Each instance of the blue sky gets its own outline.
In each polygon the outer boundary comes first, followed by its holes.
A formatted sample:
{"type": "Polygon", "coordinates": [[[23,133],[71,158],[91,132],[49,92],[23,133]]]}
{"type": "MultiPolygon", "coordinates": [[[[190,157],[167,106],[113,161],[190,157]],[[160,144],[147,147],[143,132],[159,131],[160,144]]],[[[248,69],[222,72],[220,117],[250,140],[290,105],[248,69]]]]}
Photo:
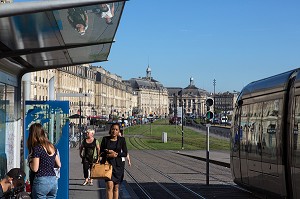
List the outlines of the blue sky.
{"type": "Polygon", "coordinates": [[[213,93],[213,79],[216,79],[216,92],[223,92],[236,90],[240,91],[245,85],[253,81],[300,67],[300,1],[258,0],[195,0],[185,1],[163,0],[131,0],[126,3],[123,14],[108,61],[99,64],[112,73],[120,75],[124,79],[145,76],[148,62],[152,70],[152,77],[167,87],[188,87],[190,77],[194,78],[195,85],[213,93]]]}
{"type": "Polygon", "coordinates": [[[300,1],[293,0],[289,1],[277,0],[192,0],[188,1],[170,0],[131,0],[126,3],[122,18],[109,57],[109,61],[92,65],[100,65],[112,73],[119,75],[124,79],[136,78],[145,76],[148,63],[152,71],[152,77],[160,82],[166,87],[188,87],[190,77],[194,78],[195,86],[213,92],[213,80],[216,79],[216,92],[222,92],[235,90],[239,91],[250,82],[300,67],[300,11],[300,1]]]}

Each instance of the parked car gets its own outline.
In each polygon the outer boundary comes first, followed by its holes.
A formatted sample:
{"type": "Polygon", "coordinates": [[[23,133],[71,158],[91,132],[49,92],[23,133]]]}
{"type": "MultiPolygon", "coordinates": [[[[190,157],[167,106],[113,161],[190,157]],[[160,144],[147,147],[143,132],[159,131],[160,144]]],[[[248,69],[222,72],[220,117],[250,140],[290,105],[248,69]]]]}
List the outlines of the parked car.
{"type": "Polygon", "coordinates": [[[181,117],[172,117],[171,119],[170,117],[169,124],[177,124],[181,123],[181,117]]]}
{"type": "MultiPolygon", "coordinates": [[[[129,125],[128,120],[124,119],[124,127],[128,127],[129,125]]],[[[122,120],[118,120],[118,124],[119,122],[122,127],[122,120]]]]}
{"type": "Polygon", "coordinates": [[[226,124],[228,120],[228,118],[224,116],[222,116],[221,119],[221,124],[226,124]]]}
{"type": "Polygon", "coordinates": [[[213,124],[220,124],[220,119],[218,118],[214,118],[213,120],[213,124]]]}

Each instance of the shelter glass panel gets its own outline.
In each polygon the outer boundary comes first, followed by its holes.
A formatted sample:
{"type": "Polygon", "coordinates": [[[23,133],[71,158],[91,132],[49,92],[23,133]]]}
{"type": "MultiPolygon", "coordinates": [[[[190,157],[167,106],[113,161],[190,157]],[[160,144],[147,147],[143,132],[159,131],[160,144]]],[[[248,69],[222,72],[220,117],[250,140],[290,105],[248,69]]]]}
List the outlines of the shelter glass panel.
{"type": "Polygon", "coordinates": [[[0,84],[0,176],[1,180],[5,175],[6,173],[7,157],[5,152],[5,148],[6,142],[5,143],[6,137],[6,123],[5,125],[6,119],[6,85],[1,83],[0,84]]]}
{"type": "Polygon", "coordinates": [[[12,86],[2,83],[0,83],[0,178],[3,178],[9,168],[10,169],[18,165],[20,155],[17,157],[13,154],[20,154],[20,151],[17,151],[15,144],[21,135],[20,131],[16,131],[17,120],[20,115],[17,110],[16,103],[16,88],[12,86]]]}
{"type": "Polygon", "coordinates": [[[0,154],[5,153],[5,140],[6,124],[5,126],[6,118],[6,85],[1,83],[0,84],[0,127],[1,125],[0,132],[0,154]]]}
{"type": "Polygon", "coordinates": [[[57,67],[87,63],[106,61],[116,32],[125,3],[124,1],[117,2],[103,3],[93,5],[46,11],[28,14],[24,14],[13,16],[0,18],[0,24],[2,28],[0,32],[0,47],[6,50],[2,52],[0,58],[12,58],[18,60],[17,62],[22,62],[22,66],[39,68],[52,67],[57,67]]]}

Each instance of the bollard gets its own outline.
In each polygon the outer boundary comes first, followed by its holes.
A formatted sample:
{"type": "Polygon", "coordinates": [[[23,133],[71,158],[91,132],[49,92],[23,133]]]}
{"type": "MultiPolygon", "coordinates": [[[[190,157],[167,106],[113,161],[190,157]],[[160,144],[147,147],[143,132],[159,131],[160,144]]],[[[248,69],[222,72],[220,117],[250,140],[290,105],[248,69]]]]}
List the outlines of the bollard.
{"type": "Polygon", "coordinates": [[[162,141],[163,143],[167,143],[167,132],[162,132],[162,141]]]}

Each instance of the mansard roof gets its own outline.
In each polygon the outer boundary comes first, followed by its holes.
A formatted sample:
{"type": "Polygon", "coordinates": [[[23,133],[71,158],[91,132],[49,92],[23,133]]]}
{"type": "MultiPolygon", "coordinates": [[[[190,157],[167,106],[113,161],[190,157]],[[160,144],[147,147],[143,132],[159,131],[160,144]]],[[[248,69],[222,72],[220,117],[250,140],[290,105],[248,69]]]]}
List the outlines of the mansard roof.
{"type": "Polygon", "coordinates": [[[132,78],[129,80],[127,80],[135,90],[146,89],[160,90],[164,90],[165,88],[160,82],[152,78],[151,79],[147,78],[143,77],[145,78],[132,78]]]}
{"type": "Polygon", "coordinates": [[[208,94],[208,92],[206,90],[197,88],[197,87],[193,85],[189,85],[189,86],[185,88],[175,87],[167,87],[169,95],[170,96],[175,96],[173,95],[181,96],[181,94],[184,96],[199,96],[204,94],[208,94]]]}

